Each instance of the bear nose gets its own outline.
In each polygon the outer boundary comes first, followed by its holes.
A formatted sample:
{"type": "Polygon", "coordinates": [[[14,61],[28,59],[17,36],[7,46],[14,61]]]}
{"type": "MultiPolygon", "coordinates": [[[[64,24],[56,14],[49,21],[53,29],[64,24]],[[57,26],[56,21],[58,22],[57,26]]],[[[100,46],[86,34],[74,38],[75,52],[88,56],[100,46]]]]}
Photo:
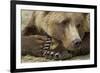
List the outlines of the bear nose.
{"type": "Polygon", "coordinates": [[[75,39],[73,42],[73,46],[76,48],[78,48],[80,46],[81,42],[81,40],[79,39],[75,39]]]}

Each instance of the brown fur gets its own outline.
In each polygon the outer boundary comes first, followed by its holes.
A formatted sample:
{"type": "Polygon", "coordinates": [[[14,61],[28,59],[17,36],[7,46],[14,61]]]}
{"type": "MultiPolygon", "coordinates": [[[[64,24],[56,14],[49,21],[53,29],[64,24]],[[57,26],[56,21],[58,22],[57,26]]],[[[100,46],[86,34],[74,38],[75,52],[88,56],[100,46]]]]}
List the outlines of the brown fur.
{"type": "MultiPolygon", "coordinates": [[[[89,32],[89,20],[86,18],[90,17],[88,15],[90,14],[83,13],[79,13],[65,12],[67,13],[63,12],[51,12],[47,11],[49,12],[43,11],[35,11],[37,12],[33,12],[32,17],[29,22],[27,26],[25,27],[23,31],[22,36],[24,35],[25,36],[34,35],[38,34],[39,35],[45,35],[45,33],[46,33],[55,40],[57,41],[54,43],[58,43],[58,46],[54,49],[59,49],[59,45],[60,46],[62,46],[63,48],[72,53],[73,51],[76,54],[80,54],[78,53],[82,54],[78,51],[76,53],[77,48],[76,50],[72,44],[73,40],[77,38],[77,39],[84,40],[86,35],[85,36],[85,32],[89,32]]],[[[84,53],[85,51],[83,50],[82,52],[84,53]]],[[[31,45],[29,46],[33,46],[33,47],[35,46],[31,45]]],[[[84,45],[83,41],[82,44],[84,45]]],[[[88,39],[90,39],[89,36],[88,39]]],[[[60,47],[60,48],[61,50],[62,48],[60,47]]],[[[28,41],[23,41],[26,42],[28,41]]],[[[29,42],[28,43],[29,45],[29,42]]]]}

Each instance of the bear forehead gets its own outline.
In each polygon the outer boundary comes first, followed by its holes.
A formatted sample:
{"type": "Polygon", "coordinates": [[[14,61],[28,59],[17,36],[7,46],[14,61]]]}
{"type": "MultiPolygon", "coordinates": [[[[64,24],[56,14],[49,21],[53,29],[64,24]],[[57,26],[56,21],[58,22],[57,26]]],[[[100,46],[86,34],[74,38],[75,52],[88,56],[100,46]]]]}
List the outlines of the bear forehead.
{"type": "Polygon", "coordinates": [[[81,20],[83,19],[84,13],[80,13],[70,12],[51,12],[46,16],[48,17],[50,21],[59,22],[59,23],[65,20],[72,20],[76,21],[81,20]]]}
{"type": "Polygon", "coordinates": [[[58,17],[63,18],[70,17],[68,18],[77,17],[81,17],[85,14],[83,13],[71,12],[51,12],[48,14],[52,17],[58,17]]]}

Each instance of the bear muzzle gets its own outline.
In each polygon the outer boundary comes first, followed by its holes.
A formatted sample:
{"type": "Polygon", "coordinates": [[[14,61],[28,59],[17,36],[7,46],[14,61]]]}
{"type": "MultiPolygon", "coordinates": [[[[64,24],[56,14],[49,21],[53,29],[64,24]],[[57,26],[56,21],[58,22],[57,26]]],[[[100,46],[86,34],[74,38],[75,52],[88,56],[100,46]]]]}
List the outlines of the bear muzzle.
{"type": "Polygon", "coordinates": [[[72,44],[74,48],[78,48],[80,46],[81,42],[81,40],[80,39],[76,39],[72,41],[72,44]]]}

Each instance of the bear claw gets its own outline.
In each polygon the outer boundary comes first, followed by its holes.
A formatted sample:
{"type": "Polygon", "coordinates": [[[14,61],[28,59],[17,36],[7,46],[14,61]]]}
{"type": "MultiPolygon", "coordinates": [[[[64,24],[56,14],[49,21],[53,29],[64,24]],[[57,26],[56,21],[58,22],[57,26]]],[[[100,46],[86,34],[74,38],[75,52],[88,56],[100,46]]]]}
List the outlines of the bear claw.
{"type": "Polygon", "coordinates": [[[49,50],[44,50],[43,52],[43,56],[48,59],[61,60],[68,59],[72,57],[72,54],[69,53],[64,51],[65,52],[57,52],[49,50]]]}

